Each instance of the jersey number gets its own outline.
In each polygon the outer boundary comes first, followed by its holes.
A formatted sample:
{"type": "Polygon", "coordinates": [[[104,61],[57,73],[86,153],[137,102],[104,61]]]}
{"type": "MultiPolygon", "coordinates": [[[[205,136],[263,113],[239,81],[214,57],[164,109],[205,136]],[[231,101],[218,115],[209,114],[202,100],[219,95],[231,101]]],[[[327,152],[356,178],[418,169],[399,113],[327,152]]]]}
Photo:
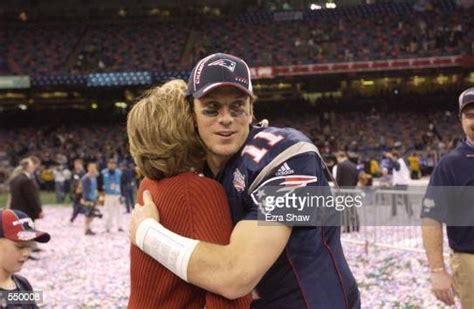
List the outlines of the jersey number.
{"type": "MultiPolygon", "coordinates": [[[[260,148],[253,145],[249,145],[245,146],[242,152],[242,156],[246,154],[247,154],[251,157],[254,162],[258,164],[268,151],[268,149],[266,148],[260,148]]],[[[265,132],[262,131],[256,135],[255,135],[254,139],[261,139],[266,140],[269,147],[272,147],[282,140],[284,139],[284,137],[279,135],[275,135],[271,133],[265,132]]]]}

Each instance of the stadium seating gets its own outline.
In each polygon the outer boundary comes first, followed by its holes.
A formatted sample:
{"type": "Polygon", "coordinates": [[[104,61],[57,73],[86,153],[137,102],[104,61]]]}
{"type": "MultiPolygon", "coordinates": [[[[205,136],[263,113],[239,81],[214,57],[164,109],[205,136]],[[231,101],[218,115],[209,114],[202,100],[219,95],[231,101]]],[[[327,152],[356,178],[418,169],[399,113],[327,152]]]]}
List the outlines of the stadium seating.
{"type": "Polygon", "coordinates": [[[205,54],[219,51],[240,55],[252,66],[304,64],[328,62],[340,62],[434,56],[471,54],[474,35],[473,9],[458,9],[452,0],[438,0],[435,7],[419,9],[407,2],[391,3],[346,7],[330,10],[306,11],[293,20],[279,20],[273,15],[278,12],[260,11],[239,15],[234,18],[171,20],[167,22],[126,20],[102,21],[81,24],[41,23],[7,24],[8,31],[0,30],[0,74],[22,74],[34,76],[95,73],[100,72],[134,72],[149,71],[158,76],[189,70],[193,63],[205,54]]]}

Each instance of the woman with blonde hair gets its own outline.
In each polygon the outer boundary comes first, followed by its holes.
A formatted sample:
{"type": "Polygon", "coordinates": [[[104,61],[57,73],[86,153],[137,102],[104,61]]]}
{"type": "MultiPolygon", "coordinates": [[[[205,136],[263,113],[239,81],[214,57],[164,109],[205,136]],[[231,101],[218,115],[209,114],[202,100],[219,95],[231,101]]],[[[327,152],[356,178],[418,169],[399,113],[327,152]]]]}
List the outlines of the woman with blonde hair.
{"type": "MultiPolygon", "coordinates": [[[[140,185],[137,203],[143,204],[142,196],[153,199],[159,209],[161,223],[174,232],[189,238],[198,239],[220,244],[227,244],[233,227],[225,192],[219,183],[196,172],[202,169],[205,157],[204,147],[196,134],[189,103],[185,100],[186,84],[183,80],[174,80],[148,91],[132,109],[128,115],[127,128],[131,153],[141,174],[145,177],[140,185]]],[[[187,283],[185,278],[179,278],[134,245],[131,245],[131,293],[128,308],[248,308],[251,301],[250,295],[231,301],[187,283]]],[[[159,235],[165,238],[169,235],[159,235]]]]}

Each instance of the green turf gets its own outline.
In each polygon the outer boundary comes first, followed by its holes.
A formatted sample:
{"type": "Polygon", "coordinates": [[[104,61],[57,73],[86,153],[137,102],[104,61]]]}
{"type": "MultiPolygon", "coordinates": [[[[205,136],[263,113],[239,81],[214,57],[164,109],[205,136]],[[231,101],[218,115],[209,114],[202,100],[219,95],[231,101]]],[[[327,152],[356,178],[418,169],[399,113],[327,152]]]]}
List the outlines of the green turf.
{"type": "MultiPolygon", "coordinates": [[[[69,206],[71,203],[69,199],[70,198],[66,198],[65,204],[57,204],[56,201],[56,197],[54,192],[41,191],[40,193],[40,197],[42,205],[48,205],[65,206],[69,206]]],[[[7,199],[7,193],[3,192],[1,193],[0,194],[0,208],[1,208],[5,207],[7,199]]]]}

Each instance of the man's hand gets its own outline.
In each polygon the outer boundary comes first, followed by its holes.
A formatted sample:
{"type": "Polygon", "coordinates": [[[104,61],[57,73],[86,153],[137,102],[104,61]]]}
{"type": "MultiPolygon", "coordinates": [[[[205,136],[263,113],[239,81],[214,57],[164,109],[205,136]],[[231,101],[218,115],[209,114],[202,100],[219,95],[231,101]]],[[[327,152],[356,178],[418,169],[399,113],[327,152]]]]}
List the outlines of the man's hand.
{"type": "Polygon", "coordinates": [[[150,218],[154,219],[159,222],[159,214],[157,208],[152,199],[152,197],[149,191],[143,191],[143,199],[144,205],[136,204],[134,209],[132,212],[129,227],[129,235],[130,241],[134,244],[136,244],[135,239],[137,230],[142,222],[146,219],[150,218]]]}
{"type": "Polygon", "coordinates": [[[454,296],[454,287],[452,278],[450,274],[445,271],[440,272],[431,273],[432,291],[435,296],[439,300],[443,302],[447,305],[455,305],[454,296]]]}

